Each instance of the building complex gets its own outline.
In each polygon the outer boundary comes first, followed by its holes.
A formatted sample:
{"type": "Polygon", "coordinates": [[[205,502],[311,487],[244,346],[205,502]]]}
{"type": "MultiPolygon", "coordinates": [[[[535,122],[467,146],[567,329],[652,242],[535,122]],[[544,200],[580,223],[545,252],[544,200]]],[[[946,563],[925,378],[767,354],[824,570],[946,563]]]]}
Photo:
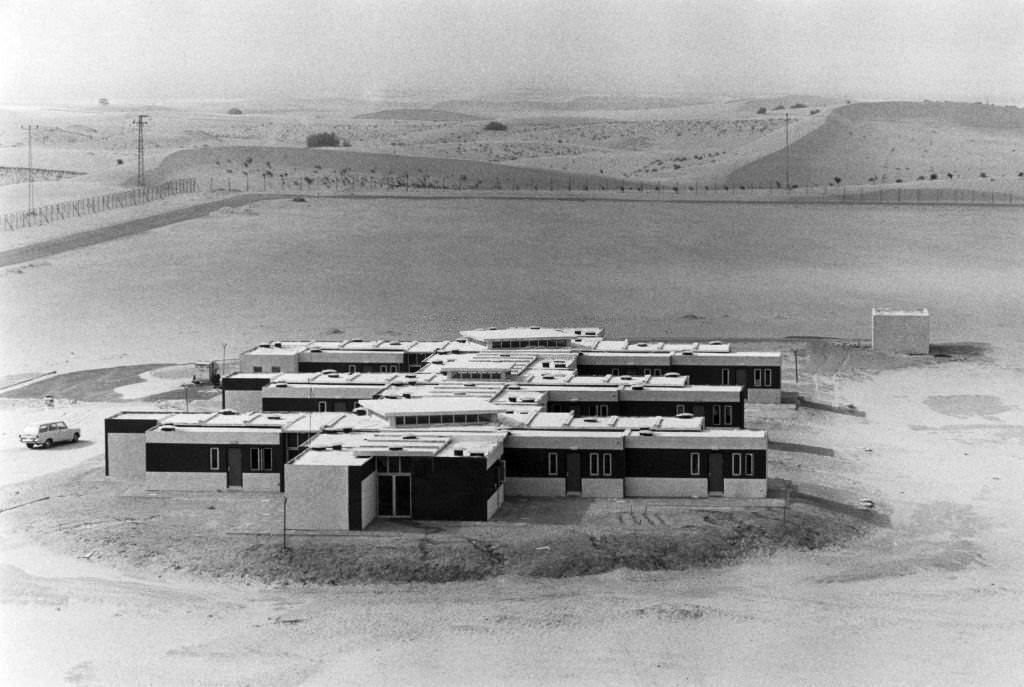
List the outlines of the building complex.
{"type": "Polygon", "coordinates": [[[107,475],[142,482],[150,489],[236,489],[287,492],[290,528],[317,531],[363,529],[379,516],[487,521],[508,496],[657,497],[763,497],[767,490],[767,436],[763,430],[745,428],[745,402],[758,391],[758,402],[778,401],[781,357],[778,353],[732,353],[728,345],[607,342],[598,328],[528,328],[463,331],[461,340],[439,342],[313,341],[270,342],[241,353],[240,372],[222,379],[223,410],[206,413],[125,412],[106,419],[107,475]]]}

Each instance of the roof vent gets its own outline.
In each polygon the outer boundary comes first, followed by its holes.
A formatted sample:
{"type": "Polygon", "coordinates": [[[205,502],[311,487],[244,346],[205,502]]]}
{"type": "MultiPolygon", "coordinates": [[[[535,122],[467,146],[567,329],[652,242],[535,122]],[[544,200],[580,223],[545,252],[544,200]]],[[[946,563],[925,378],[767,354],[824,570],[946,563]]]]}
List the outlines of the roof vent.
{"type": "Polygon", "coordinates": [[[455,456],[463,456],[464,452],[463,449],[454,449],[453,453],[454,453],[455,456]]]}
{"type": "Polygon", "coordinates": [[[690,351],[682,351],[682,355],[688,356],[692,356],[694,352],[690,351]]]}
{"type": "Polygon", "coordinates": [[[331,373],[326,373],[326,376],[330,378],[338,378],[340,377],[339,373],[335,372],[331,373]]]}
{"type": "Polygon", "coordinates": [[[281,348],[283,347],[281,342],[274,342],[273,346],[276,348],[281,348]]]}
{"type": "Polygon", "coordinates": [[[644,386],[642,385],[636,385],[632,386],[632,388],[633,390],[640,391],[644,389],[644,386]]]}
{"type": "Polygon", "coordinates": [[[413,440],[417,439],[417,435],[406,435],[401,438],[404,440],[413,440]]]}
{"type": "Polygon", "coordinates": [[[709,342],[709,345],[724,345],[724,342],[719,340],[713,340],[709,342]]]}
{"type": "Polygon", "coordinates": [[[311,348],[310,347],[309,352],[314,353],[318,353],[322,352],[322,349],[320,348],[311,348]]]}
{"type": "Polygon", "coordinates": [[[171,432],[176,431],[176,428],[172,426],[168,425],[162,425],[164,426],[160,426],[160,431],[171,432]]]}
{"type": "Polygon", "coordinates": [[[276,383],[273,385],[277,388],[283,388],[288,387],[287,383],[282,382],[280,383],[276,383]]]}
{"type": "Polygon", "coordinates": [[[633,377],[628,375],[625,375],[621,376],[622,381],[623,380],[631,380],[632,378],[633,377]]]}
{"type": "Polygon", "coordinates": [[[540,328],[540,327],[535,325],[531,325],[529,328],[532,330],[539,330],[540,328]]]}
{"type": "Polygon", "coordinates": [[[692,413],[685,412],[683,413],[678,413],[674,416],[677,418],[684,419],[691,419],[695,417],[692,413]]]}
{"type": "Polygon", "coordinates": [[[653,436],[653,432],[650,430],[641,430],[640,429],[639,434],[643,436],[653,436]]]}
{"type": "Polygon", "coordinates": [[[590,423],[594,423],[598,422],[597,418],[595,417],[586,417],[582,419],[584,420],[582,421],[590,423]]]}
{"type": "Polygon", "coordinates": [[[220,412],[221,415],[236,415],[238,414],[236,410],[230,409],[225,409],[220,412]]]}
{"type": "Polygon", "coordinates": [[[323,446],[314,446],[313,445],[312,450],[319,451],[323,451],[328,450],[329,447],[323,446]]]}
{"type": "Polygon", "coordinates": [[[342,433],[350,433],[352,432],[352,428],[350,427],[344,427],[341,429],[342,433]]]}
{"type": "Polygon", "coordinates": [[[330,369],[325,369],[321,371],[322,374],[330,376],[331,375],[337,375],[337,371],[336,369],[332,369],[328,368],[330,369]]]}
{"type": "Polygon", "coordinates": [[[387,448],[390,451],[402,451],[404,447],[398,446],[392,446],[387,448]]]}
{"type": "Polygon", "coordinates": [[[365,341],[362,339],[357,339],[359,338],[355,339],[351,339],[350,342],[353,343],[361,343],[365,341]]]}
{"type": "Polygon", "coordinates": [[[365,416],[368,412],[363,408],[357,408],[353,411],[355,415],[361,416],[365,416]]]}
{"type": "Polygon", "coordinates": [[[267,419],[272,420],[280,420],[283,418],[279,415],[269,415],[268,414],[267,419]]]}
{"type": "Polygon", "coordinates": [[[677,372],[668,372],[663,376],[667,377],[676,378],[681,377],[681,374],[677,372]]]}

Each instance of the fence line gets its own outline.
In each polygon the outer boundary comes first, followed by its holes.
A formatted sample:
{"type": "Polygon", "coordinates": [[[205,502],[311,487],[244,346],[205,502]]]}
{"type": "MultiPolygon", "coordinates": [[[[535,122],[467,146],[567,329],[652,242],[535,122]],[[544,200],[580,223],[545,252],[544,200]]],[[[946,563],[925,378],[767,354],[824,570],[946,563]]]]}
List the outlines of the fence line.
{"type": "Polygon", "coordinates": [[[125,191],[41,206],[33,210],[3,214],[0,218],[4,231],[34,226],[40,226],[67,219],[85,216],[101,212],[135,206],[177,194],[198,192],[198,182],[193,178],[171,180],[155,186],[143,187],[125,191]]]}

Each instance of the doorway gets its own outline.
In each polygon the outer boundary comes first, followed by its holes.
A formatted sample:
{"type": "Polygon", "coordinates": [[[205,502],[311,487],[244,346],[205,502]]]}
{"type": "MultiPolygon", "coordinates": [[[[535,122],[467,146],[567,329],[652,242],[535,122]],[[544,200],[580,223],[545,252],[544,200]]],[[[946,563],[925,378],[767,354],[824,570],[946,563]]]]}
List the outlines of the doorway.
{"type": "Polygon", "coordinates": [[[724,463],[723,454],[719,453],[712,453],[710,456],[708,478],[708,492],[709,496],[722,496],[724,493],[724,463]]]}
{"type": "Polygon", "coordinates": [[[580,496],[582,491],[581,458],[581,453],[569,453],[567,456],[566,469],[566,494],[571,495],[580,496]]]}
{"type": "Polygon", "coordinates": [[[242,448],[230,447],[227,452],[228,458],[227,487],[242,487],[242,448]]]}
{"type": "Polygon", "coordinates": [[[382,517],[406,518],[411,517],[411,474],[385,474],[378,476],[378,515],[382,517]]]}

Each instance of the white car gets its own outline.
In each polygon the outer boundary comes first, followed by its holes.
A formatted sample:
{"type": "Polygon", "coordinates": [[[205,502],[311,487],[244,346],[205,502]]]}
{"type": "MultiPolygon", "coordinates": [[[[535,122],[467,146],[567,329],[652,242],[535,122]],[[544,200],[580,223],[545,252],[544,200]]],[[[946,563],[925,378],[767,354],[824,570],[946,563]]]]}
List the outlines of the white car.
{"type": "Polygon", "coordinates": [[[49,448],[56,443],[65,442],[75,443],[79,440],[81,432],[79,428],[69,427],[62,421],[54,421],[54,422],[34,423],[25,427],[19,435],[19,440],[30,448],[38,446],[49,448]]]}

